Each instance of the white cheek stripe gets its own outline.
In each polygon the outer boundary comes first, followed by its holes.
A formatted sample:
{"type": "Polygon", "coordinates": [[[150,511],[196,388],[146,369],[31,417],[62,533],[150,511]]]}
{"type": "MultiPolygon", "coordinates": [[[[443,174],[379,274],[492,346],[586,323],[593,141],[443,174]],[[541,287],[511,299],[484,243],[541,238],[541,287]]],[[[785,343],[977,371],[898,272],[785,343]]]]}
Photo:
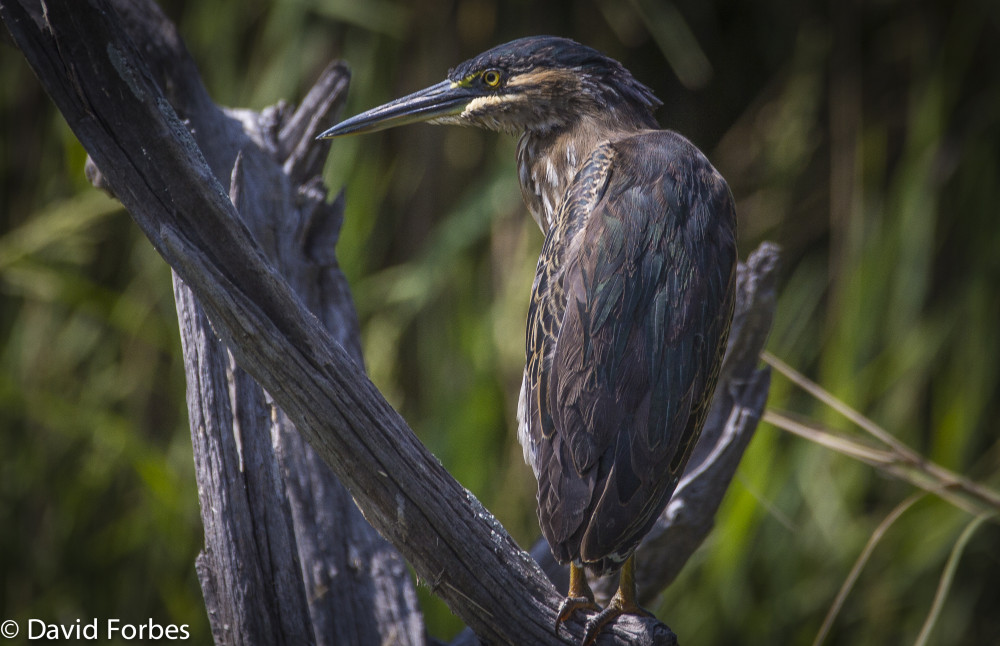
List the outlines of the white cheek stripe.
{"type": "Polygon", "coordinates": [[[472,113],[477,112],[490,107],[510,102],[498,96],[492,95],[488,95],[486,96],[478,97],[474,99],[467,105],[462,113],[462,117],[467,117],[472,113]]]}

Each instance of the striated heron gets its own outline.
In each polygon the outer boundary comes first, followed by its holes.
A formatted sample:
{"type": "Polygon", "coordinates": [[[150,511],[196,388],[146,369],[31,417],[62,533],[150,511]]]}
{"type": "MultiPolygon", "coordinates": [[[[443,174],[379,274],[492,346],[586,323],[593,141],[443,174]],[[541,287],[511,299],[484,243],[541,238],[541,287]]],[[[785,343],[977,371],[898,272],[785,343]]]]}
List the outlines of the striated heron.
{"type": "Polygon", "coordinates": [[[503,44],[453,68],[442,82],[346,120],[320,135],[324,138],[375,131],[414,122],[466,125],[520,135],[516,160],[524,201],[545,237],[534,280],[526,332],[526,363],[518,407],[519,439],[538,482],[538,516],[541,529],[558,561],[570,564],[570,587],[554,627],[579,610],[599,611],[587,621],[585,643],[592,643],[605,624],[624,613],[649,615],[637,604],[633,551],[667,505],[697,439],[711,401],[726,344],[734,300],[736,256],[734,204],[727,183],[693,144],[675,132],[660,129],[652,113],[661,103],[618,62],[574,41],[553,37],[529,37],[503,44]],[[621,569],[619,589],[603,611],[596,605],[583,568],[602,574],[621,569]]]}

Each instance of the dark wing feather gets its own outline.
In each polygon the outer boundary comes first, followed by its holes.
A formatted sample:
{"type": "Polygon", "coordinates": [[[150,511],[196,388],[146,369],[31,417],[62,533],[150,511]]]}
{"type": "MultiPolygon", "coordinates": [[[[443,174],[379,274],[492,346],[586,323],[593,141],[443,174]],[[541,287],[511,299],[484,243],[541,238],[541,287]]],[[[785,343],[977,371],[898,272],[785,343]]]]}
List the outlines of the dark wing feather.
{"type": "Polygon", "coordinates": [[[610,569],[628,556],[667,503],[701,427],[714,388],[731,317],[736,258],[733,204],[726,184],[697,149],[676,133],[649,131],[606,144],[595,152],[569,189],[539,263],[529,316],[524,417],[533,443],[539,487],[539,518],[543,532],[560,560],[579,559],[598,570],[610,569]]]}

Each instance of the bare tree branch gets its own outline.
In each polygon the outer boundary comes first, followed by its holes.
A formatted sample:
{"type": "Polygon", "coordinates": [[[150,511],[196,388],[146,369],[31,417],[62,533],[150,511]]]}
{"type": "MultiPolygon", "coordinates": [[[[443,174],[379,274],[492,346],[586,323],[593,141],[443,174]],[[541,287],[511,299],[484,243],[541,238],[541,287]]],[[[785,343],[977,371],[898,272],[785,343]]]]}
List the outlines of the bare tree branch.
{"type": "MultiPolygon", "coordinates": [[[[189,390],[189,414],[206,544],[197,566],[216,643],[226,643],[423,643],[424,631],[413,584],[402,558],[365,520],[327,465],[310,449],[285,416],[273,411],[269,397],[234,362],[182,280],[174,281],[189,390]]],[[[333,254],[342,216],[342,199],[329,204],[319,176],[328,146],[313,146],[312,135],[343,103],[349,75],[344,65],[330,65],[294,115],[284,105],[258,112],[219,110],[208,98],[194,64],[170,22],[151,0],[119,0],[115,6],[133,43],[142,43],[143,59],[195,138],[215,176],[230,184],[230,196],[267,255],[340,344],[360,363],[357,326],[350,296],[333,254]]],[[[88,175],[96,185],[106,186],[103,176],[88,158],[88,175]]],[[[42,4],[27,6],[39,23],[42,19],[42,4]]]]}
{"type": "MultiPolygon", "coordinates": [[[[207,547],[197,563],[217,643],[259,639],[238,620],[254,623],[267,614],[243,602],[252,589],[235,580],[222,597],[210,595],[225,580],[232,563],[249,563],[246,570],[267,569],[263,589],[276,589],[285,609],[275,621],[286,628],[266,637],[269,642],[303,643],[295,629],[310,631],[317,644],[422,643],[424,631],[413,585],[400,555],[369,526],[330,469],[301,438],[285,415],[272,410],[270,399],[233,361],[225,348],[206,327],[208,322],[181,280],[175,280],[179,319],[194,323],[181,329],[188,378],[190,418],[207,547]],[[205,418],[214,411],[211,402],[228,400],[232,410],[226,419],[205,418]],[[246,552],[246,546],[264,546],[263,553],[246,552]],[[309,611],[301,621],[298,603],[309,611]],[[216,369],[194,375],[206,365],[216,369]]],[[[333,254],[342,218],[342,198],[330,205],[319,177],[328,147],[313,145],[312,136],[343,103],[350,74],[342,64],[329,66],[294,114],[283,105],[261,112],[219,110],[208,98],[195,67],[174,28],[153,2],[120,0],[115,5],[134,43],[143,43],[143,58],[193,134],[217,178],[230,180],[230,197],[258,243],[304,302],[359,364],[361,357],[356,319],[347,286],[333,254]]]]}
{"type": "MultiPolygon", "coordinates": [[[[44,24],[36,23],[27,8],[39,9],[37,2],[1,0],[0,14],[17,44],[102,173],[106,185],[117,195],[145,234],[191,290],[236,361],[266,389],[312,447],[345,484],[369,521],[402,552],[421,578],[488,643],[579,643],[584,628],[579,620],[570,622],[558,637],[551,630],[561,597],[529,556],[519,549],[491,515],[442,468],[366,378],[362,369],[333,338],[290,287],[238,217],[230,197],[215,178],[224,174],[213,168],[155,81],[113,10],[105,0],[50,3],[44,9],[44,24]]],[[[674,643],[673,634],[656,620],[628,618],[601,634],[600,643],[674,643]]],[[[281,607],[270,629],[289,629],[281,607]]]]}

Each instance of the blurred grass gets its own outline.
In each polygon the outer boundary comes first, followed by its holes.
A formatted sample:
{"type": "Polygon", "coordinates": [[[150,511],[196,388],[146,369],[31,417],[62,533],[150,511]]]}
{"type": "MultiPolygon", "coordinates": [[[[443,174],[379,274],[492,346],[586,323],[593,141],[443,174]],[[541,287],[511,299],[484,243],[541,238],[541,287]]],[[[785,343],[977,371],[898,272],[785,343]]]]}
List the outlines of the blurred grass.
{"type": "MultiPolygon", "coordinates": [[[[220,103],[260,108],[283,98],[295,101],[329,59],[342,56],[354,71],[347,111],[352,113],[440,80],[447,68],[494,44],[533,32],[568,35],[617,57],[666,102],[658,117],[703,147],[729,181],[738,200],[743,254],[767,238],[785,247],[783,283],[770,351],[919,451],[949,469],[998,487],[1000,455],[994,421],[998,416],[1000,192],[1000,9],[985,2],[782,3],[604,2],[499,3],[492,0],[358,3],[316,0],[199,3],[163,1],[200,65],[208,88],[220,103]]],[[[0,446],[0,612],[15,618],[115,617],[192,624],[196,643],[210,639],[192,563],[201,539],[168,270],[115,204],[86,185],[83,153],[15,52],[0,57],[0,106],[0,446]]],[[[534,483],[514,437],[527,299],[541,237],[520,203],[511,138],[465,130],[415,126],[335,143],[328,167],[329,185],[347,187],[347,218],[337,252],[355,290],[371,376],[442,462],[492,510],[525,547],[535,540],[534,483]]],[[[837,454],[762,424],[721,509],[715,531],[654,610],[688,643],[812,643],[839,590],[875,529],[914,488],[837,454]]],[[[991,522],[963,536],[973,517],[938,498],[920,499],[884,531],[831,628],[826,644],[912,644],[924,629],[946,565],[952,574],[927,643],[983,644],[1000,642],[1000,530],[991,522]]],[[[843,418],[776,375],[770,403],[836,431],[850,430],[843,418]]],[[[421,587],[431,633],[446,638],[459,624],[421,587]]]]}

